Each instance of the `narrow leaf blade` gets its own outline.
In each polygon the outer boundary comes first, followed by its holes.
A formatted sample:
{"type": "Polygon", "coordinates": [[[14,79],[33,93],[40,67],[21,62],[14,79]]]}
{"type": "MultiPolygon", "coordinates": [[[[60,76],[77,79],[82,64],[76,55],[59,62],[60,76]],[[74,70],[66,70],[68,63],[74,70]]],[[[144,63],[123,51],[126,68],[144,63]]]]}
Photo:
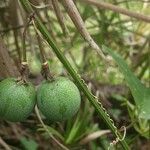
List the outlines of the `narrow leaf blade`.
{"type": "Polygon", "coordinates": [[[150,119],[150,108],[149,110],[150,102],[150,89],[145,87],[140,81],[133,73],[129,68],[125,61],[123,59],[120,55],[115,53],[114,51],[109,48],[103,45],[103,50],[108,53],[108,54],[112,56],[112,57],[118,65],[120,70],[123,74],[125,78],[126,82],[127,82],[130,89],[134,98],[136,105],[139,110],[139,117],[147,119],[150,119]]]}

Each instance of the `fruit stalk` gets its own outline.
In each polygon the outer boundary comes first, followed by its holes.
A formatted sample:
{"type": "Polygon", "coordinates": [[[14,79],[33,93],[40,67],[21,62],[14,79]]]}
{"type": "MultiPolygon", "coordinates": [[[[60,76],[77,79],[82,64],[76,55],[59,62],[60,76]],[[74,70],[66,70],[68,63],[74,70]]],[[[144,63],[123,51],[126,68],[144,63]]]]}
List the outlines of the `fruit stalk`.
{"type": "Polygon", "coordinates": [[[26,46],[25,42],[26,34],[27,29],[30,24],[30,23],[33,19],[34,17],[34,13],[32,13],[29,17],[29,19],[25,26],[23,33],[23,51],[22,58],[22,62],[27,62],[26,53],[26,46]]]}
{"type": "Polygon", "coordinates": [[[46,59],[44,50],[42,46],[42,42],[40,37],[37,31],[36,30],[37,30],[35,26],[35,31],[37,32],[37,38],[40,51],[40,53],[42,61],[42,71],[41,72],[43,76],[46,80],[50,79],[54,79],[53,78],[50,72],[47,60],[46,59]]]}
{"type": "MultiPolygon", "coordinates": [[[[114,135],[120,139],[122,138],[122,137],[121,133],[117,130],[112,121],[108,115],[105,111],[103,107],[97,102],[97,98],[93,96],[91,92],[88,89],[86,85],[80,77],[75,71],[61,51],[57,47],[53,41],[50,34],[49,33],[47,29],[43,24],[40,19],[36,16],[35,17],[35,23],[38,29],[41,33],[45,39],[52,48],[52,49],[58,58],[63,64],[64,66],[70,74],[75,81],[77,85],[86,96],[91,103],[93,105],[97,112],[99,117],[103,119],[106,124],[111,130],[114,135]]],[[[19,0],[26,11],[28,14],[33,13],[33,10],[28,0],[19,0]]],[[[120,142],[124,150],[129,150],[130,148],[129,149],[128,145],[124,139],[123,138],[120,142]]]]}
{"type": "Polygon", "coordinates": [[[44,50],[42,46],[42,42],[41,39],[42,39],[41,35],[36,27],[34,20],[32,20],[33,25],[36,33],[37,33],[37,38],[40,51],[40,53],[42,61],[42,71],[41,72],[43,76],[46,80],[53,80],[53,75],[52,77],[51,73],[49,69],[49,66],[47,60],[45,56],[45,54],[44,50]]]}
{"type": "Polygon", "coordinates": [[[32,20],[32,18],[35,16],[31,15],[28,22],[26,23],[23,33],[23,49],[22,53],[21,66],[21,70],[20,71],[21,75],[21,79],[25,84],[26,82],[26,78],[28,74],[29,70],[28,71],[28,66],[26,54],[26,45],[25,41],[26,37],[26,32],[29,25],[32,20]]]}
{"type": "Polygon", "coordinates": [[[42,61],[44,64],[47,60],[46,59],[44,50],[42,46],[42,42],[40,37],[37,32],[37,38],[40,51],[42,61]]]}
{"type": "Polygon", "coordinates": [[[22,62],[27,62],[26,53],[26,43],[25,45],[26,32],[28,26],[28,22],[27,25],[26,24],[23,32],[23,47],[22,58],[22,62]]]}

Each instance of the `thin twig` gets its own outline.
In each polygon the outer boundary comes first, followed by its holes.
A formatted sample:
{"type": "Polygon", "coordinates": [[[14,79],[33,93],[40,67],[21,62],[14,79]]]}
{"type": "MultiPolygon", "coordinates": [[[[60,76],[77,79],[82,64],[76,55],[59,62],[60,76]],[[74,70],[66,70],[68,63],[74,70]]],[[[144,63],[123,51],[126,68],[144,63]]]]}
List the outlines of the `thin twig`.
{"type": "MultiPolygon", "coordinates": [[[[0,30],[0,34],[6,33],[12,30],[18,30],[24,28],[26,24],[21,24],[23,25],[12,26],[12,27],[0,30]]],[[[29,23],[28,27],[33,25],[32,24],[32,23],[29,23]]],[[[49,22],[43,22],[44,25],[48,23],[49,22]]]]}
{"type": "Polygon", "coordinates": [[[48,7],[52,9],[52,8],[51,4],[45,4],[39,5],[35,5],[31,3],[30,3],[34,8],[39,9],[43,9],[48,8],[48,7]]]}
{"type": "Polygon", "coordinates": [[[74,24],[78,30],[78,31],[82,36],[94,50],[96,50],[99,55],[104,59],[106,59],[102,51],[99,46],[98,46],[90,35],[87,29],[86,28],[82,18],[81,18],[80,14],[73,1],[74,0],[62,0],[64,7],[65,7],[68,14],[72,20],[74,24]]]}
{"type": "Polygon", "coordinates": [[[118,4],[130,2],[141,3],[149,3],[150,1],[150,0],[121,0],[123,1],[119,1],[114,4],[118,4]]]}
{"type": "Polygon", "coordinates": [[[0,137],[0,145],[2,145],[5,149],[6,150],[12,150],[6,142],[0,137]]]}
{"type": "Polygon", "coordinates": [[[62,13],[60,9],[58,0],[52,0],[52,4],[54,8],[55,13],[59,23],[64,34],[65,35],[67,35],[67,30],[66,26],[64,22],[64,18],[62,13]]]}
{"type": "Polygon", "coordinates": [[[137,19],[140,20],[150,23],[150,16],[147,16],[143,14],[131,11],[127,9],[123,8],[121,8],[112,4],[105,2],[94,0],[84,0],[82,1],[95,6],[98,8],[106,9],[111,10],[115,12],[120,13],[124,15],[126,15],[137,19]]]}
{"type": "Polygon", "coordinates": [[[60,147],[65,150],[69,150],[67,147],[62,144],[51,134],[46,126],[42,120],[38,109],[36,105],[35,107],[35,112],[38,118],[38,119],[45,130],[48,134],[60,147]]]}

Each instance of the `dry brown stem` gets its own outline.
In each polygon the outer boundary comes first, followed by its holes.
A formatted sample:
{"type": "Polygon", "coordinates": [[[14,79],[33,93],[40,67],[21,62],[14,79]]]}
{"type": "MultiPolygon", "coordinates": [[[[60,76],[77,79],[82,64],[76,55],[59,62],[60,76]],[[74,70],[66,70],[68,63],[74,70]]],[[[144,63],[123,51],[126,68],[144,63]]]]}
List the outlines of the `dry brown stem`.
{"type": "Polygon", "coordinates": [[[147,16],[140,13],[134,12],[124,8],[120,8],[119,6],[116,6],[112,4],[105,2],[94,0],[84,0],[82,1],[95,6],[98,8],[107,9],[115,12],[120,13],[124,15],[126,15],[137,19],[143,21],[150,23],[150,16],[147,16]]]}
{"type": "Polygon", "coordinates": [[[98,51],[97,52],[101,57],[105,59],[105,57],[101,49],[100,48],[95,42],[91,36],[86,28],[83,20],[80,15],[80,14],[73,1],[71,0],[62,0],[64,7],[65,7],[68,14],[72,20],[74,24],[78,30],[78,31],[82,36],[94,50],[98,51]]]}
{"type": "Polygon", "coordinates": [[[66,34],[67,36],[67,29],[64,22],[64,18],[62,13],[60,9],[58,0],[52,0],[52,4],[57,18],[62,30],[65,36],[66,34]]]}

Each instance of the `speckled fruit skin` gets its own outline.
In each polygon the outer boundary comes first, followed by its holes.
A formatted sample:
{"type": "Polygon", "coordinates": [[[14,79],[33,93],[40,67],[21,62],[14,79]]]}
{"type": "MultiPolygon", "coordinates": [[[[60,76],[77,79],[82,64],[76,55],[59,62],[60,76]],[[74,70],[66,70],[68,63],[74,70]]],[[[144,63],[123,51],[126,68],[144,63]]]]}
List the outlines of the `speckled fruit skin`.
{"type": "Polygon", "coordinates": [[[24,121],[30,114],[33,110],[36,103],[36,93],[34,88],[32,84],[31,83],[23,84],[17,83],[16,79],[12,78],[8,78],[0,82],[0,118],[2,118],[8,121],[15,122],[24,121]]]}
{"type": "Polygon", "coordinates": [[[52,122],[62,121],[68,119],[70,119],[79,109],[81,101],[81,99],[79,91],[75,84],[70,80],[67,78],[63,77],[59,77],[51,81],[44,81],[39,87],[37,91],[37,103],[38,107],[43,114],[47,119],[48,120],[52,122]]]}

